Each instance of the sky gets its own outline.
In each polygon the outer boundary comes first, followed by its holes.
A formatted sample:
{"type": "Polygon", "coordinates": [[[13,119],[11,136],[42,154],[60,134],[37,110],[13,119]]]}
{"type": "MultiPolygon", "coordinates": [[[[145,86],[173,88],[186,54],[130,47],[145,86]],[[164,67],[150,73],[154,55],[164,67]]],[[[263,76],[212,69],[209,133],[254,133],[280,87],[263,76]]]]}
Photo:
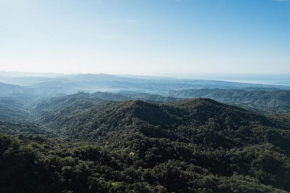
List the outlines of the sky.
{"type": "Polygon", "coordinates": [[[290,0],[81,0],[0,0],[0,71],[41,72],[76,73],[105,73],[112,74],[163,75],[207,73],[224,74],[252,73],[257,74],[290,74],[290,0]]]}

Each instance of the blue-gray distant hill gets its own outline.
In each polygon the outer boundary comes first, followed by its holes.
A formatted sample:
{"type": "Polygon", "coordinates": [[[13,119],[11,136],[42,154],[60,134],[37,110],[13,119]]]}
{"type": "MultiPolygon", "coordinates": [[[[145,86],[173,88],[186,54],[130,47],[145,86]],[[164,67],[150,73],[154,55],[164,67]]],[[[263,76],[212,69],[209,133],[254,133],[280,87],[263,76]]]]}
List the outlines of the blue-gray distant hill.
{"type": "Polygon", "coordinates": [[[62,94],[73,94],[79,92],[79,91],[93,93],[98,91],[105,92],[131,92],[144,93],[159,94],[163,95],[172,90],[204,89],[214,89],[216,88],[223,89],[266,90],[282,89],[286,90],[290,88],[286,86],[279,86],[256,84],[252,84],[232,82],[225,81],[205,80],[178,79],[174,78],[143,77],[133,76],[122,76],[102,74],[88,74],[62,75],[45,77],[29,76],[4,76],[0,74],[0,82],[4,82],[10,84],[14,84],[24,86],[34,90],[35,93],[44,97],[50,97],[62,94]]]}
{"type": "Polygon", "coordinates": [[[208,98],[219,101],[224,103],[233,104],[260,111],[265,112],[286,113],[290,112],[290,90],[267,90],[269,91],[263,90],[251,90],[253,91],[238,89],[190,89],[192,90],[172,91],[169,94],[169,96],[181,98],[208,98]]]}

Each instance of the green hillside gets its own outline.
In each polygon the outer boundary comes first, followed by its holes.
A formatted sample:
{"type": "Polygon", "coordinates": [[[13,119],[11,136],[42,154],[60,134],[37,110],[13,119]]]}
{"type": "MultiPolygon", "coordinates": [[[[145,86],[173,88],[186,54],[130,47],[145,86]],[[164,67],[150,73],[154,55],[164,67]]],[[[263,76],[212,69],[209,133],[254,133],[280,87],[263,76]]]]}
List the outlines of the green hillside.
{"type": "Polygon", "coordinates": [[[18,100],[14,100],[10,98],[6,97],[0,97],[0,120],[25,120],[29,118],[29,112],[28,108],[23,102],[18,100]]]}
{"type": "MultiPolygon", "coordinates": [[[[290,191],[288,183],[290,169],[289,165],[290,141],[290,130],[280,122],[234,106],[227,105],[208,99],[197,99],[173,102],[169,104],[158,104],[139,101],[111,102],[104,102],[96,104],[86,103],[75,105],[44,114],[39,121],[53,130],[58,131],[63,135],[76,142],[62,142],[62,145],[86,147],[88,142],[100,151],[100,147],[110,158],[93,157],[86,161],[73,153],[66,153],[58,155],[60,160],[64,156],[71,161],[58,167],[69,166],[70,175],[66,176],[62,170],[59,175],[69,181],[79,164],[88,164],[82,177],[84,184],[79,185],[84,191],[91,192],[96,190],[87,188],[95,186],[89,183],[99,183],[103,180],[102,185],[97,185],[99,191],[128,191],[133,189],[152,193],[156,188],[166,192],[231,192],[235,191],[250,192],[277,192],[290,191]],[[109,159],[106,163],[101,163],[101,159],[109,159]],[[106,170],[100,170],[103,166],[106,170]]],[[[71,190],[78,191],[75,186],[66,183],[66,187],[71,190]]],[[[59,151],[74,151],[70,149],[59,151]]],[[[88,157],[94,155],[89,153],[88,157]]]]}
{"type": "Polygon", "coordinates": [[[106,101],[85,93],[48,99],[34,106],[35,111],[40,113],[34,123],[0,122],[0,151],[0,192],[8,193],[45,192],[67,193],[76,192],[88,193],[97,192],[180,192],[290,192],[290,186],[288,181],[290,177],[290,139],[289,116],[279,114],[268,117],[238,107],[217,102],[210,99],[195,99],[174,101],[169,103],[153,103],[139,100],[111,101],[106,101]]]}
{"type": "Polygon", "coordinates": [[[170,96],[182,98],[208,98],[219,101],[224,103],[233,104],[241,106],[262,112],[271,113],[290,113],[290,90],[255,90],[255,89],[251,91],[247,90],[227,89],[191,89],[193,90],[171,91],[169,94],[170,96]]]}

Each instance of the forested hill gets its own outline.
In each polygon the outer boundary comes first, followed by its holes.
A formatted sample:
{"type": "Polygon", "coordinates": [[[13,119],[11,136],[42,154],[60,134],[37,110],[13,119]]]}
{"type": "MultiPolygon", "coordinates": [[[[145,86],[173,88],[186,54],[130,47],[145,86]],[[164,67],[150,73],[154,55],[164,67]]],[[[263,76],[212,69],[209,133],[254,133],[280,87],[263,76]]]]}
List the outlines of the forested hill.
{"type": "MultiPolygon", "coordinates": [[[[215,88],[211,89],[199,89],[179,90],[183,87],[176,87],[177,90],[165,91],[162,95],[153,93],[159,93],[158,90],[151,90],[150,93],[144,93],[136,91],[108,92],[101,92],[99,91],[90,93],[82,92],[78,92],[78,89],[68,91],[64,88],[51,86],[51,90],[47,86],[37,87],[25,87],[0,83],[1,92],[0,95],[0,120],[34,120],[39,117],[42,113],[64,108],[73,105],[90,102],[94,104],[104,101],[122,101],[139,100],[160,103],[167,103],[180,100],[194,98],[209,98],[221,102],[235,105],[261,113],[266,114],[284,114],[290,112],[290,90],[280,90],[276,88],[248,88],[244,90],[240,89],[219,89],[215,88]]],[[[59,83],[53,83],[57,85],[59,83]]]]}
{"type": "Polygon", "coordinates": [[[29,115],[29,113],[26,105],[21,102],[23,101],[14,100],[10,98],[6,97],[0,97],[0,120],[23,120],[28,119],[29,115]]]}
{"type": "Polygon", "coordinates": [[[0,88],[1,92],[0,93],[0,97],[5,97],[10,96],[14,94],[22,94],[31,92],[31,89],[16,85],[11,84],[7,84],[3,83],[0,82],[0,88]]]}
{"type": "Polygon", "coordinates": [[[75,94],[62,96],[49,98],[44,99],[34,105],[32,109],[36,114],[41,114],[41,113],[55,110],[60,109],[71,106],[76,105],[82,104],[88,102],[92,103],[93,104],[98,103],[102,101],[102,99],[96,97],[88,93],[87,93],[80,92],[75,94]]]}
{"type": "Polygon", "coordinates": [[[48,126],[56,130],[61,130],[76,135],[83,132],[86,133],[86,137],[92,138],[89,134],[94,133],[103,132],[101,128],[104,128],[106,131],[129,126],[133,126],[141,122],[155,126],[160,126],[166,128],[175,128],[181,126],[203,126],[208,125],[212,127],[216,130],[233,129],[243,126],[249,126],[252,122],[258,125],[263,123],[263,125],[269,125],[270,123],[267,118],[238,107],[222,104],[209,99],[193,99],[164,104],[149,103],[142,101],[134,101],[112,102],[105,101],[97,104],[87,103],[82,103],[78,105],[74,105],[57,110],[48,112],[42,115],[39,119],[40,123],[48,126]]]}
{"type": "Polygon", "coordinates": [[[57,108],[43,114],[36,125],[13,124],[6,122],[0,124],[1,131],[7,132],[11,129],[18,131],[17,127],[32,131],[40,125],[47,126],[47,133],[56,133],[58,137],[42,133],[42,136],[22,133],[12,133],[14,137],[0,134],[0,192],[10,193],[15,192],[54,192],[58,193],[69,192],[83,193],[104,192],[206,192],[290,192],[290,129],[278,119],[271,119],[241,108],[224,104],[208,99],[191,99],[162,104],[151,103],[142,101],[102,101],[95,103],[88,101],[66,105],[61,109],[57,108]]]}
{"type": "Polygon", "coordinates": [[[145,93],[121,93],[101,92],[97,92],[90,94],[91,93],[78,92],[78,93],[70,95],[59,96],[50,98],[46,98],[36,103],[33,107],[33,111],[37,112],[35,113],[40,113],[54,110],[86,102],[98,103],[102,101],[119,101],[140,100],[146,101],[161,102],[168,102],[175,101],[178,99],[171,97],[165,97],[158,95],[151,94],[145,93]]]}
{"type": "Polygon", "coordinates": [[[290,90],[255,90],[249,91],[251,90],[233,89],[189,89],[191,90],[173,91],[169,92],[169,96],[181,98],[210,98],[224,103],[233,104],[241,106],[262,112],[273,113],[290,113],[290,90]]]}

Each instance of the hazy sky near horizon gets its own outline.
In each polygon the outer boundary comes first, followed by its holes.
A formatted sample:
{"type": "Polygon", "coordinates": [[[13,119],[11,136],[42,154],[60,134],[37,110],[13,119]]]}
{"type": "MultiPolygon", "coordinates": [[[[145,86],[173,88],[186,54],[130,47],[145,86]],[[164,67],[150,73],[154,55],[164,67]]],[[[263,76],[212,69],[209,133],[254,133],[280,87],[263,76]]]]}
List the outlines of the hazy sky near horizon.
{"type": "Polygon", "coordinates": [[[141,74],[145,75],[195,73],[290,73],[290,0],[83,0],[0,0],[0,71],[50,72],[71,73],[100,73],[123,74],[141,74]]]}

